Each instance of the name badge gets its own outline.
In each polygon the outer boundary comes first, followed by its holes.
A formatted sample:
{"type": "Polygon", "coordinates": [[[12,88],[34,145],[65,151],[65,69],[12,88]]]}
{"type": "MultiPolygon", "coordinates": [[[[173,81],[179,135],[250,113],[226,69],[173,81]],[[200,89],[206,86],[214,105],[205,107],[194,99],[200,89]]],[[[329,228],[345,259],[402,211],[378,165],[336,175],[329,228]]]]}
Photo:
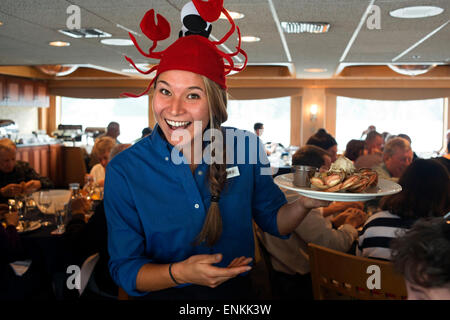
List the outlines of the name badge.
{"type": "Polygon", "coordinates": [[[233,166],[235,167],[231,167],[226,169],[227,175],[227,179],[229,179],[240,175],[239,170],[237,166],[233,166]]]}

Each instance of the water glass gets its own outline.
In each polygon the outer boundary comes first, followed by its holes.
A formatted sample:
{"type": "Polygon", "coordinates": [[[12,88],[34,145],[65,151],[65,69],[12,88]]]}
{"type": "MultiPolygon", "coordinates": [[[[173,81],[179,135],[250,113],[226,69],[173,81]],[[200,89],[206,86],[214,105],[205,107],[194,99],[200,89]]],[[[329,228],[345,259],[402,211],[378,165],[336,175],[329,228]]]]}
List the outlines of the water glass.
{"type": "Polygon", "coordinates": [[[55,209],[55,223],[57,227],[56,232],[56,233],[60,234],[64,233],[65,229],[64,220],[65,210],[63,209],[55,209]]]}
{"type": "Polygon", "coordinates": [[[44,213],[48,213],[50,207],[52,203],[52,199],[49,191],[40,191],[38,200],[40,208],[44,213]]]}

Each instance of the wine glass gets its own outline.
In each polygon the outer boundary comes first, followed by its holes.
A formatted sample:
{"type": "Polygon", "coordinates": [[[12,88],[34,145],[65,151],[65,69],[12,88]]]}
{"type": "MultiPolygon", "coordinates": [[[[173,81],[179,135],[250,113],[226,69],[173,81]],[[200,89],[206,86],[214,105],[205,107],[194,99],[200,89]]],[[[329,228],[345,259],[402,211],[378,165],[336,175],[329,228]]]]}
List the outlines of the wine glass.
{"type": "Polygon", "coordinates": [[[65,214],[65,204],[62,202],[55,202],[54,206],[55,208],[55,213],[54,218],[55,216],[55,221],[57,228],[55,231],[56,234],[61,234],[65,232],[65,226],[64,222],[65,214]]]}
{"type": "Polygon", "coordinates": [[[38,200],[41,211],[45,211],[43,212],[48,213],[49,209],[52,203],[52,199],[49,191],[40,191],[39,194],[38,200]],[[41,209],[43,208],[44,210],[41,209]]]}

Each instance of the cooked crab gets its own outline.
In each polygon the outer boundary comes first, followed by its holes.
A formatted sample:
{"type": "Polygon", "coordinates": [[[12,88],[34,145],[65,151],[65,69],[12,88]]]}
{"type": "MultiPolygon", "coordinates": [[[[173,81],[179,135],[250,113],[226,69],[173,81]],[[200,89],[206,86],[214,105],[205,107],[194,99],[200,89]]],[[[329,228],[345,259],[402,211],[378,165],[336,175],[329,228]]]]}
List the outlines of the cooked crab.
{"type": "Polygon", "coordinates": [[[346,191],[358,193],[363,191],[372,186],[377,185],[378,179],[377,173],[371,169],[365,168],[358,170],[355,169],[352,162],[348,159],[344,157],[339,157],[337,161],[332,165],[329,171],[322,172],[311,178],[310,181],[312,185],[320,190],[328,192],[334,192],[348,190],[346,191]]]}

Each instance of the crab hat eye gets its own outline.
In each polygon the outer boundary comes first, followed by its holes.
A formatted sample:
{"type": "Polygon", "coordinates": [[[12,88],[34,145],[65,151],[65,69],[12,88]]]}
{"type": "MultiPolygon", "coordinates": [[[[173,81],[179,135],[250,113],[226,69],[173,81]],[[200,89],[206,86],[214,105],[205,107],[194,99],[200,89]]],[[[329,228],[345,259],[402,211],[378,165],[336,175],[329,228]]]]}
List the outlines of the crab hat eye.
{"type": "Polygon", "coordinates": [[[190,35],[200,35],[208,38],[211,32],[212,28],[211,23],[207,22],[201,17],[193,3],[191,1],[184,5],[181,11],[181,15],[182,29],[179,35],[180,37],[190,35]]]}

